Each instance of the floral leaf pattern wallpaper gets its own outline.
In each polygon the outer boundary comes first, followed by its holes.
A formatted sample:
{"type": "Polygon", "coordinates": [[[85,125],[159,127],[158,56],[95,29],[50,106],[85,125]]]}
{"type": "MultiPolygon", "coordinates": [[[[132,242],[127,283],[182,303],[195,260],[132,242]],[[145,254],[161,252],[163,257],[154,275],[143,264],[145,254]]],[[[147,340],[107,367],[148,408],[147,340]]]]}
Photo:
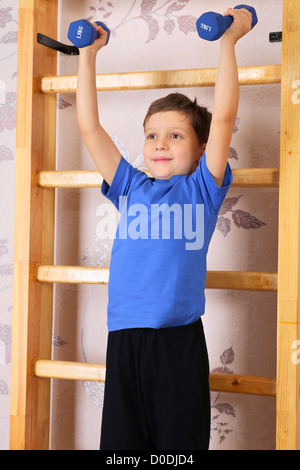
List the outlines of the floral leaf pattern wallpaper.
{"type": "MultiPolygon", "coordinates": [[[[223,0],[84,0],[59,0],[58,40],[66,43],[69,22],[82,18],[105,22],[111,30],[110,44],[97,56],[97,73],[118,73],[135,71],[211,68],[218,67],[219,44],[201,41],[196,32],[196,20],[204,11],[213,10],[224,14],[229,5],[223,0]]],[[[0,449],[8,449],[11,344],[13,262],[14,176],[17,88],[18,1],[0,0],[0,176],[1,212],[0,259],[0,449]]],[[[276,373],[276,294],[259,292],[206,290],[206,311],[203,319],[212,373],[237,374],[274,377],[276,373]]],[[[276,272],[277,266],[278,189],[274,188],[243,188],[233,187],[229,191],[219,213],[207,260],[208,270],[257,271],[276,272]]],[[[108,298],[107,285],[63,285],[55,284],[54,289],[54,312],[52,346],[52,359],[97,363],[105,363],[107,333],[106,312],[108,298]]],[[[98,189],[56,189],[56,225],[55,264],[62,265],[109,267],[113,239],[101,240],[97,234],[98,208],[107,202],[98,189]]],[[[240,104],[229,153],[229,162],[232,168],[279,167],[280,85],[240,87],[240,104]]],[[[268,397],[211,392],[211,450],[273,450],[275,445],[275,400],[268,397]]],[[[99,445],[104,383],[52,380],[50,449],[97,449],[99,445]]],[[[98,92],[99,112],[103,125],[124,157],[136,168],[145,169],[142,151],[144,138],[142,123],[150,102],[175,90],[161,90],[98,92]]],[[[258,14],[259,22],[255,29],[236,47],[238,66],[273,64],[281,63],[281,45],[268,43],[269,31],[281,31],[281,0],[250,0],[258,14]]],[[[57,96],[57,170],[96,170],[83,143],[77,125],[75,95],[62,93],[57,96]]],[[[211,110],[213,105],[213,87],[177,89],[211,110]]],[[[77,74],[78,58],[58,54],[58,75],[73,75],[77,74]]]]}
{"type": "MultiPolygon", "coordinates": [[[[140,19],[146,22],[149,29],[149,35],[146,43],[153,41],[157,38],[161,28],[170,36],[177,25],[179,30],[186,34],[196,31],[196,18],[190,15],[184,15],[182,11],[188,4],[190,0],[169,0],[165,2],[158,2],[155,0],[145,0],[141,2],[139,16],[134,16],[132,12],[135,6],[138,2],[136,0],[128,3],[128,10],[124,17],[110,32],[116,37],[117,35],[117,30],[127,23],[140,19]]],[[[94,6],[90,6],[89,8],[92,14],[88,19],[92,22],[96,14],[100,12],[104,21],[108,20],[113,13],[113,9],[118,6],[116,2],[106,2],[100,1],[94,6]]]]}

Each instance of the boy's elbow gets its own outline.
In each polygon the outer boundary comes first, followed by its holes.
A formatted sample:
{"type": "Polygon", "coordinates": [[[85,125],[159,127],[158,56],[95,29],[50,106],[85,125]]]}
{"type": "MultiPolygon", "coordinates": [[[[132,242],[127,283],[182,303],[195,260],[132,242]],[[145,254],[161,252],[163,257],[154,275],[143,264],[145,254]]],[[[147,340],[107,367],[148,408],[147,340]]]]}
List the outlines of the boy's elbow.
{"type": "Polygon", "coordinates": [[[77,121],[79,129],[82,135],[83,134],[88,134],[92,132],[94,132],[99,129],[100,126],[98,114],[97,113],[89,112],[86,110],[80,107],[78,108],[77,109],[77,121]]]}
{"type": "Polygon", "coordinates": [[[214,124],[222,126],[226,126],[230,127],[231,126],[233,127],[236,121],[236,113],[233,113],[228,112],[224,113],[219,113],[212,116],[212,122],[214,122],[214,124]]]}
{"type": "Polygon", "coordinates": [[[78,119],[78,123],[79,129],[83,138],[87,138],[92,135],[93,135],[99,131],[100,127],[100,126],[99,122],[95,123],[88,122],[80,119],[78,119]]]}

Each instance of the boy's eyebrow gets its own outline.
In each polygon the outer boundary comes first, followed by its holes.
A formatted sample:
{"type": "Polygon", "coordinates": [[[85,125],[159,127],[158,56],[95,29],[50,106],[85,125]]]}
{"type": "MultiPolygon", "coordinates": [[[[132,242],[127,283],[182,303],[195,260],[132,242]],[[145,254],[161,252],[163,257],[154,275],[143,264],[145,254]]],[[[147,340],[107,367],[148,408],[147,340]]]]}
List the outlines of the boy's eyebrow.
{"type": "MultiPolygon", "coordinates": [[[[186,129],[182,127],[178,126],[172,127],[174,126],[170,126],[170,129],[173,131],[179,131],[184,132],[186,129]]],[[[145,132],[152,132],[157,131],[157,128],[152,127],[150,128],[145,127],[145,132]]]]}

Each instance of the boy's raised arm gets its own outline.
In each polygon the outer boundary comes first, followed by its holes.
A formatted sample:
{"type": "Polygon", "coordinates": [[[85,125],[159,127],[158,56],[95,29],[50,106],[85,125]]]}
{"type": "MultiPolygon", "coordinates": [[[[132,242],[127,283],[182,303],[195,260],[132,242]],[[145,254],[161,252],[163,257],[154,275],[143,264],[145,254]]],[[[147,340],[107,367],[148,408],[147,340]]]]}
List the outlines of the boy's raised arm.
{"type": "Polygon", "coordinates": [[[220,56],[218,72],[215,88],[214,102],[210,132],[206,148],[206,160],[207,166],[215,181],[218,186],[222,186],[229,153],[231,139],[237,114],[239,99],[239,89],[238,72],[235,54],[235,43],[251,29],[252,15],[247,9],[230,9],[224,14],[233,16],[233,23],[220,40],[220,56]]]}
{"type": "Polygon", "coordinates": [[[121,154],[107,133],[102,127],[99,121],[96,86],[96,56],[98,51],[105,45],[107,32],[100,27],[94,24],[101,37],[95,41],[93,45],[80,49],[76,101],[78,124],[86,146],[94,161],[97,168],[107,183],[111,185],[113,179],[121,158],[121,154]]]}

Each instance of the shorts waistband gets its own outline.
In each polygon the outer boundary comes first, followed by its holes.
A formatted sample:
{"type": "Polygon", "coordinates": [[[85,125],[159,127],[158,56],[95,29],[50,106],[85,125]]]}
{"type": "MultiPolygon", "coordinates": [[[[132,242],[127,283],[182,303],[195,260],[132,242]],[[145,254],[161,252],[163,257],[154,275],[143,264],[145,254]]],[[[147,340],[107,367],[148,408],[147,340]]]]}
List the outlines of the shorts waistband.
{"type": "Polygon", "coordinates": [[[202,320],[200,316],[196,321],[188,324],[176,326],[159,328],[157,330],[156,328],[142,327],[123,329],[111,331],[110,330],[109,335],[113,335],[122,332],[130,334],[130,333],[141,334],[169,334],[177,333],[192,329],[198,328],[202,328],[202,320]]]}

